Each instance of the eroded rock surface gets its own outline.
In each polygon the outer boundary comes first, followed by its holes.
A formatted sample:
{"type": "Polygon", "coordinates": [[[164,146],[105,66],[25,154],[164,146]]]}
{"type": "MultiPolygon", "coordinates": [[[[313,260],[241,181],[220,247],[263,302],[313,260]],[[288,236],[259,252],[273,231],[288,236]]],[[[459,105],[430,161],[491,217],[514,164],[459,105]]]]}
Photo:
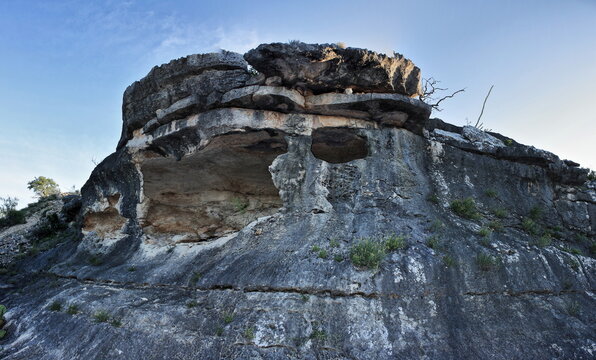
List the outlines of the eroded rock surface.
{"type": "Polygon", "coordinates": [[[397,93],[409,96],[417,96],[420,92],[420,69],[409,60],[399,54],[389,56],[358,48],[342,48],[334,44],[309,44],[298,42],[293,42],[289,44],[281,43],[263,44],[247,53],[244,57],[255,69],[269,77],[279,77],[283,85],[287,87],[302,87],[317,93],[340,91],[351,89],[356,92],[368,92],[397,93]]]}
{"type": "Polygon", "coordinates": [[[97,166],[82,190],[81,237],[15,265],[20,274],[0,277],[0,303],[7,305],[7,337],[0,341],[1,358],[80,359],[98,358],[311,359],[494,359],[593,358],[596,348],[594,317],[596,200],[596,182],[587,180],[587,170],[552,153],[526,146],[502,135],[429,119],[430,107],[415,98],[420,71],[400,56],[389,58],[360,49],[340,49],[334,45],[265,44],[245,55],[246,60],[263,75],[249,71],[241,55],[230,53],[194,55],[154,68],[148,76],[126,89],[123,108],[123,136],[116,151],[97,166]],[[405,246],[385,244],[386,255],[377,267],[365,268],[350,260],[361,238],[378,242],[403,234],[405,246]],[[62,304],[62,311],[47,310],[54,303],[62,304]],[[101,312],[107,313],[107,323],[99,322],[101,312]],[[64,312],[75,304],[77,313],[64,312]]]}

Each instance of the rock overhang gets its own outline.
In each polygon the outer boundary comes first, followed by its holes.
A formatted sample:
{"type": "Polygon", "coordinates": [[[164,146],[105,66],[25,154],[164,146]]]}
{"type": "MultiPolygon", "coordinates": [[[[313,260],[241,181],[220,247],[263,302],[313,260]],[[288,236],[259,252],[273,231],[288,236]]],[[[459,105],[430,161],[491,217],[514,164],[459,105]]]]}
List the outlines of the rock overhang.
{"type": "MultiPolygon", "coordinates": [[[[398,53],[391,57],[361,49],[342,49],[334,45],[287,44],[264,44],[244,55],[227,52],[188,56],[155,68],[144,78],[130,86],[123,96],[123,133],[117,152],[126,153],[140,183],[136,194],[122,194],[131,226],[144,234],[158,234],[160,238],[201,241],[237,230],[259,216],[267,215],[286,205],[275,192],[283,192],[269,174],[275,158],[288,150],[290,137],[308,137],[310,156],[330,164],[341,164],[375,155],[367,136],[385,129],[402,129],[424,138],[476,153],[540,166],[548,169],[551,176],[568,183],[581,183],[584,170],[573,167],[551,154],[520,145],[506,146],[504,137],[498,134],[491,135],[470,127],[461,128],[430,119],[431,106],[415,98],[419,90],[420,70],[398,53]],[[233,203],[239,201],[246,205],[248,217],[233,215],[233,203]],[[279,145],[274,152],[261,157],[256,150],[265,143],[279,145]],[[245,176],[266,189],[262,194],[250,190],[251,184],[242,182],[245,176]],[[236,178],[235,185],[224,185],[226,176],[236,178]],[[252,167],[253,173],[242,172],[244,166],[252,167]],[[265,142],[255,134],[269,134],[265,142]],[[243,220],[222,221],[226,216],[243,220]],[[176,226],[185,236],[174,235],[176,226]],[[207,167],[203,164],[219,162],[218,166],[207,167]],[[198,218],[198,227],[192,224],[198,218]],[[133,212],[131,204],[137,204],[133,212]]],[[[330,205],[322,199],[315,208],[328,210],[330,205]]],[[[98,197],[103,203],[105,196],[115,196],[119,191],[111,191],[98,197]]]]}

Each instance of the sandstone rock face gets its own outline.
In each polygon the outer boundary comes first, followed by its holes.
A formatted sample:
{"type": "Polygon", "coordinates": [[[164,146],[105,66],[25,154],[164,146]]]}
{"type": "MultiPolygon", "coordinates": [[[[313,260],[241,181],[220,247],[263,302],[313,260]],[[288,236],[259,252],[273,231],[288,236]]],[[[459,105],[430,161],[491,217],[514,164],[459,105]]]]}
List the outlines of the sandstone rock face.
{"type": "MultiPolygon", "coordinates": [[[[159,67],[125,93],[123,134],[119,148],[96,167],[82,190],[81,238],[18,264],[23,273],[9,282],[0,275],[0,302],[8,307],[7,337],[1,341],[0,358],[87,359],[91,358],[318,359],[475,359],[592,358],[596,350],[594,245],[596,224],[596,181],[587,181],[586,170],[551,153],[517,143],[503,135],[454,126],[430,117],[429,106],[394,90],[392,82],[376,81],[347,92],[338,92],[347,71],[376,74],[380,57],[365,68],[346,68],[332,62],[299,86],[277,69],[289,66],[288,49],[268,57],[258,55],[275,45],[261,46],[245,56],[264,76],[247,71],[240,55],[227,53],[190,56],[159,67]],[[382,262],[368,268],[352,259],[364,238],[382,246],[382,262]],[[77,315],[45,310],[54,302],[78,305],[77,315]],[[98,311],[108,311],[112,324],[95,322],[98,311]],[[396,235],[404,236],[404,246],[395,241],[396,235]]],[[[278,45],[294,51],[303,65],[302,49],[324,49],[330,46],[278,45]]],[[[349,53],[333,48],[334,54],[346,60],[349,53]]]]}
{"type": "Polygon", "coordinates": [[[391,57],[364,49],[352,48],[341,48],[333,44],[309,44],[294,42],[289,44],[281,43],[263,44],[247,53],[244,57],[255,69],[269,77],[279,77],[283,85],[289,87],[301,87],[316,93],[340,91],[351,89],[356,92],[368,92],[397,93],[410,97],[418,96],[420,92],[420,69],[409,60],[398,54],[391,57]]]}

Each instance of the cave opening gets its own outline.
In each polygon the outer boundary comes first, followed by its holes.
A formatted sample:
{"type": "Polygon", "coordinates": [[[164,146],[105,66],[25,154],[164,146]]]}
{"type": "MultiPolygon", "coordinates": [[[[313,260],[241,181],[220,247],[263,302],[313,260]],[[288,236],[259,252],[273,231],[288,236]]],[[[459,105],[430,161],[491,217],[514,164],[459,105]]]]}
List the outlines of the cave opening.
{"type": "Polygon", "coordinates": [[[268,168],[275,158],[287,151],[287,143],[282,132],[273,130],[254,130],[246,132],[221,135],[212,139],[207,146],[178,160],[170,157],[155,156],[147,158],[142,164],[144,197],[143,206],[145,210],[141,220],[144,233],[154,240],[171,243],[184,242],[198,242],[220,237],[239,230],[257,218],[275,213],[283,204],[277,189],[274,185],[268,168]]]}
{"type": "Polygon", "coordinates": [[[344,128],[320,128],[313,131],[311,136],[312,140],[311,151],[315,157],[330,163],[344,163],[363,158],[368,157],[368,144],[366,138],[357,134],[354,129],[344,128]]]}

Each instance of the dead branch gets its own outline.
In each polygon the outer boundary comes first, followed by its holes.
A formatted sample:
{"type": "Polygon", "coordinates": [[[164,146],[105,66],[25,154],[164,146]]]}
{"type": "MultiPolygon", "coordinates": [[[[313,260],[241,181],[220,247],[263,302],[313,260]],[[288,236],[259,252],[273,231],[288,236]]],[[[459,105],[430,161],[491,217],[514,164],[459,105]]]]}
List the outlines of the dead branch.
{"type": "Polygon", "coordinates": [[[475,127],[482,130],[483,126],[483,125],[480,121],[483,114],[488,97],[489,97],[494,86],[492,84],[484,100],[481,112],[474,126],[475,127]]]}
{"type": "Polygon", "coordinates": [[[420,100],[430,105],[433,109],[437,111],[443,110],[439,108],[440,103],[445,100],[453,97],[457,94],[465,91],[465,88],[456,91],[449,95],[444,96],[439,98],[439,97],[434,96],[437,92],[448,91],[448,88],[441,88],[437,86],[440,82],[432,77],[428,79],[423,79],[423,89],[422,93],[419,97],[420,100]]]}

